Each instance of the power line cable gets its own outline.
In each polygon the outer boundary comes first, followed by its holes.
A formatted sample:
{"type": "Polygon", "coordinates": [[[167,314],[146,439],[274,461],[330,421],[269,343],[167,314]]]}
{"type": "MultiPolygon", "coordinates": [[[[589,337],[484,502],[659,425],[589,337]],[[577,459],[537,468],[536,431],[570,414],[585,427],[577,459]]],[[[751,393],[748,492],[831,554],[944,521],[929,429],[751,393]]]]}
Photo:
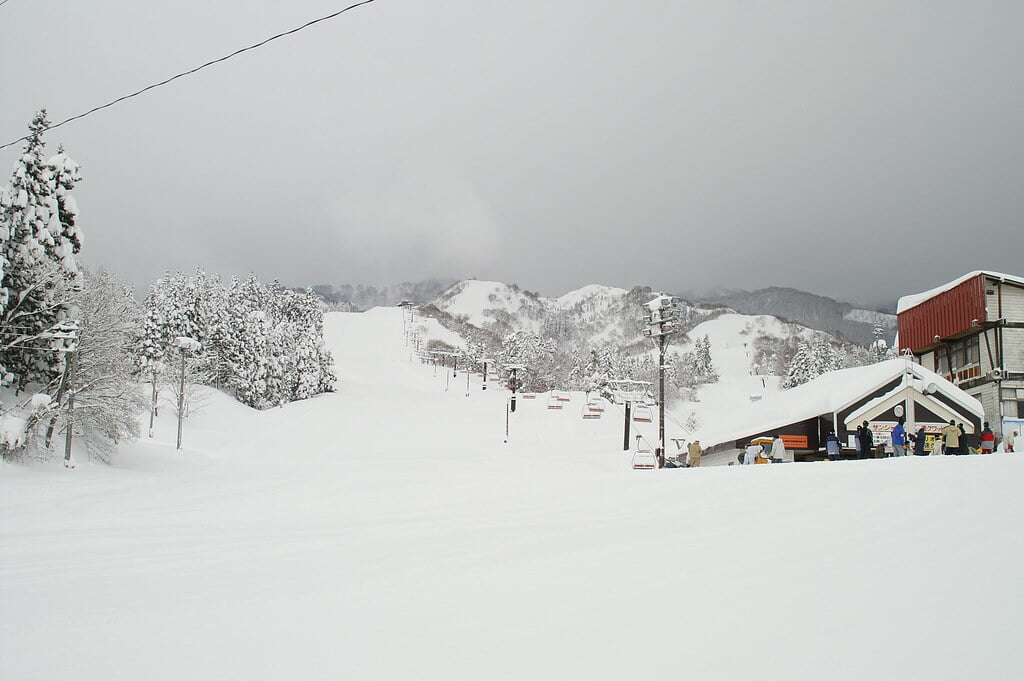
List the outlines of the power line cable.
{"type": "MultiPolygon", "coordinates": [[[[150,90],[160,87],[180,78],[193,74],[207,67],[227,60],[240,54],[260,47],[276,39],[296,33],[315,24],[332,19],[348,11],[371,3],[376,0],[363,0],[328,15],[310,21],[298,27],[272,36],[252,45],[237,50],[227,55],[207,62],[190,70],[179,73],[162,81],[150,85],[130,94],[118,98],[112,101],[44,128],[41,132],[52,130],[101,110],[142,94],[150,90]]],[[[27,135],[0,146],[0,150],[28,140],[32,135],[27,135]]],[[[9,0],[2,0],[1,5],[9,0]]]]}

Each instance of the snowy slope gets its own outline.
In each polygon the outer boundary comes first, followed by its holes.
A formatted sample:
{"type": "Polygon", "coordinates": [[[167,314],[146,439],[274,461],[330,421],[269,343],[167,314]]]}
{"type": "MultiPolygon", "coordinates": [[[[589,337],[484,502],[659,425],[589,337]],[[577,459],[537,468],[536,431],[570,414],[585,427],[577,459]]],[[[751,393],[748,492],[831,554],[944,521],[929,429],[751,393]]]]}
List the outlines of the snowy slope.
{"type": "Polygon", "coordinates": [[[499,322],[507,324],[511,331],[538,332],[546,316],[558,313],[571,313],[579,325],[607,322],[610,315],[617,307],[621,307],[628,290],[600,285],[589,285],[568,293],[558,298],[549,298],[522,291],[518,287],[498,282],[467,280],[456,284],[431,302],[440,310],[480,328],[488,328],[499,322]]]}
{"type": "Polygon", "coordinates": [[[1024,593],[1017,567],[1024,558],[1018,527],[1024,457],[940,457],[645,472],[630,471],[616,410],[598,422],[580,419],[581,395],[563,412],[547,410],[545,400],[521,401],[505,440],[505,392],[464,378],[410,361],[399,310],[375,310],[367,314],[329,314],[325,325],[341,378],[339,392],[259,413],[218,395],[186,424],[184,450],[174,452],[174,425],[168,416],[159,421],[156,439],[124,445],[113,466],[5,465],[0,471],[0,674],[4,679],[149,680],[212,679],[622,679],[626,678],[1013,679],[1024,664],[1018,621],[1024,593]]]}

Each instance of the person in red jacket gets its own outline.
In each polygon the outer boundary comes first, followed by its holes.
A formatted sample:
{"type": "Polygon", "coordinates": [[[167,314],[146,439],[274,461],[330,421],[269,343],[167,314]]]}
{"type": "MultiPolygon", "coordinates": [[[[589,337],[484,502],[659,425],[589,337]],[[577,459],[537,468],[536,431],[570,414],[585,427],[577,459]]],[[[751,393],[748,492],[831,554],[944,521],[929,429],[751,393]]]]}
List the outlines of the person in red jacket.
{"type": "Polygon", "coordinates": [[[995,436],[989,426],[989,422],[985,422],[980,436],[981,442],[981,454],[990,454],[994,451],[995,443],[995,436]]]}

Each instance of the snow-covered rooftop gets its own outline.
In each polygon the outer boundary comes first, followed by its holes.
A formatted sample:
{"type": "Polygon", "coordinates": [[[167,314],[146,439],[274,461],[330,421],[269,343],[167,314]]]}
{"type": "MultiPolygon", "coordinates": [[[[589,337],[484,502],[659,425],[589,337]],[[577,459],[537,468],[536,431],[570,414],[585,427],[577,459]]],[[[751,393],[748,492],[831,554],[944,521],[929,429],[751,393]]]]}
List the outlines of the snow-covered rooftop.
{"type": "Polygon", "coordinates": [[[977,270],[968,273],[954,280],[936,288],[921,293],[900,297],[897,306],[897,314],[901,313],[924,302],[956,287],[964,282],[981,274],[994,278],[1006,280],[1024,286],[1024,277],[989,271],[977,270]]]}
{"type": "Polygon", "coordinates": [[[917,386],[922,387],[934,383],[939,390],[970,412],[980,415],[985,413],[981,403],[938,374],[916,363],[898,358],[870,365],[825,373],[805,384],[765,398],[738,412],[730,425],[694,434],[708,447],[756,433],[768,431],[824,414],[836,412],[883,386],[909,369],[917,386]]]}

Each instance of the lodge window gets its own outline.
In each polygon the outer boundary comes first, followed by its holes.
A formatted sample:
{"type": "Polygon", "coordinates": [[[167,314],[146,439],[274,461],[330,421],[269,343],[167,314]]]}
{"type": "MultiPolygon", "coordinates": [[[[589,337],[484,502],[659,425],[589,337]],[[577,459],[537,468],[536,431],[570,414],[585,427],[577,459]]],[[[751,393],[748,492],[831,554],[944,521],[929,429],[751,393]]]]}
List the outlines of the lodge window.
{"type": "Polygon", "coordinates": [[[965,380],[976,377],[980,375],[980,337],[976,335],[965,339],[952,342],[937,351],[936,366],[936,372],[952,379],[965,380]]]}

